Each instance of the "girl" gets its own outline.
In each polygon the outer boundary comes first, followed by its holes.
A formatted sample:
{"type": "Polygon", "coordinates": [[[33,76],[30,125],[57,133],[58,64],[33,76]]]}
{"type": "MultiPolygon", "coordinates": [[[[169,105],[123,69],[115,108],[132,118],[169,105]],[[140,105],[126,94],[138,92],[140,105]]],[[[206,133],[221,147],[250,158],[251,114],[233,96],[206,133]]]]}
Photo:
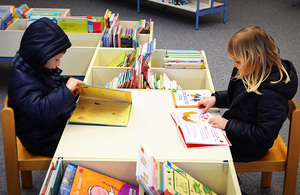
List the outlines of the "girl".
{"type": "Polygon", "coordinates": [[[227,90],[215,92],[211,97],[207,97],[198,103],[198,108],[204,108],[203,113],[213,106],[221,108],[229,108],[222,117],[214,117],[209,121],[212,125],[225,131],[232,145],[230,148],[234,162],[247,162],[257,160],[264,156],[272,146],[275,139],[276,139],[283,124],[286,119],[288,111],[288,100],[291,100],[297,92],[298,82],[296,71],[292,63],[286,60],[281,60],[279,50],[270,34],[262,28],[257,26],[249,26],[240,30],[233,35],[228,42],[227,47],[227,52],[229,56],[233,61],[233,69],[230,81],[227,90]]]}

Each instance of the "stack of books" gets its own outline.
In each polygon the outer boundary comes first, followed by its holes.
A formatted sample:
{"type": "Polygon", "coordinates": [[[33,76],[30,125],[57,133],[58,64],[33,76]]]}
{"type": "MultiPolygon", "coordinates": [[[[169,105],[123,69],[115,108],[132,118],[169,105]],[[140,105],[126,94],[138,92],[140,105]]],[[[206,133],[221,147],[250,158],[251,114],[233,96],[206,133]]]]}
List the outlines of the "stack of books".
{"type": "Polygon", "coordinates": [[[15,6],[11,5],[0,5],[0,30],[5,30],[9,25],[12,22],[14,11],[15,6]]]}
{"type": "Polygon", "coordinates": [[[164,59],[164,67],[167,68],[175,68],[200,69],[205,69],[205,64],[204,55],[203,55],[201,50],[167,50],[166,53],[166,55],[164,59]]]}

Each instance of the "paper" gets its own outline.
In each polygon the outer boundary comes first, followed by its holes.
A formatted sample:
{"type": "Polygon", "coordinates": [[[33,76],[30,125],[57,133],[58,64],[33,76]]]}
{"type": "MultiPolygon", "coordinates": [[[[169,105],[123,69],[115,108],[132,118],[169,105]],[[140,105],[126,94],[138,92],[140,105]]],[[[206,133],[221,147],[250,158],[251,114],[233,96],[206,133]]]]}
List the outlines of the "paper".
{"type": "Polygon", "coordinates": [[[177,108],[169,112],[171,115],[181,134],[187,147],[216,146],[229,146],[231,145],[225,134],[221,129],[212,127],[208,122],[212,115],[209,113],[202,114],[202,109],[192,108],[177,108]]]}

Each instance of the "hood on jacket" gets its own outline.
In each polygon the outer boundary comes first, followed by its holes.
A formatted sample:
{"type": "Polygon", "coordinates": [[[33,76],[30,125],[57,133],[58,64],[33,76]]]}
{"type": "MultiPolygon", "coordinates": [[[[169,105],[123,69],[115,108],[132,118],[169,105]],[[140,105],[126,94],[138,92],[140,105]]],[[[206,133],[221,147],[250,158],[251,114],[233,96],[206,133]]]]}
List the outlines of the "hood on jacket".
{"type": "Polygon", "coordinates": [[[298,79],[295,67],[293,66],[292,62],[291,62],[287,60],[282,60],[282,63],[288,74],[290,78],[290,82],[286,83],[284,82],[286,78],[285,74],[283,72],[283,78],[281,82],[273,84],[269,82],[274,81],[275,81],[279,80],[280,76],[278,69],[274,67],[272,70],[270,75],[267,80],[263,82],[258,90],[260,89],[267,88],[271,89],[279,93],[285,97],[290,100],[291,99],[294,97],[297,91],[298,85],[298,79]]]}
{"type": "Polygon", "coordinates": [[[47,18],[42,18],[29,25],[24,34],[21,41],[20,46],[19,52],[21,56],[31,67],[37,71],[40,71],[44,66],[48,60],[71,47],[71,43],[68,37],[62,29],[56,24],[51,20],[47,18]]]}

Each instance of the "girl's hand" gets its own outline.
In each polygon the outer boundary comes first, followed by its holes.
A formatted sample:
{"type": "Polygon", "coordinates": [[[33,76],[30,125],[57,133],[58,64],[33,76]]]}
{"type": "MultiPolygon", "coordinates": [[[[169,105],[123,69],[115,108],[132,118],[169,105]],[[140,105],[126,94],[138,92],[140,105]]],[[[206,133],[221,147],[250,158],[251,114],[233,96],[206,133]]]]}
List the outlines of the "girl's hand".
{"type": "Polygon", "coordinates": [[[206,97],[202,99],[198,102],[198,107],[199,109],[203,109],[203,113],[206,113],[209,108],[213,107],[216,101],[216,97],[214,96],[209,96],[211,97],[206,97]]]}
{"type": "Polygon", "coordinates": [[[71,78],[67,81],[66,86],[69,88],[75,98],[79,93],[80,87],[80,84],[86,84],[82,81],[74,78],[71,78]]]}
{"type": "Polygon", "coordinates": [[[228,121],[228,120],[222,117],[214,117],[210,119],[209,122],[212,126],[212,127],[219,128],[223,130],[224,130],[228,121]]]}

